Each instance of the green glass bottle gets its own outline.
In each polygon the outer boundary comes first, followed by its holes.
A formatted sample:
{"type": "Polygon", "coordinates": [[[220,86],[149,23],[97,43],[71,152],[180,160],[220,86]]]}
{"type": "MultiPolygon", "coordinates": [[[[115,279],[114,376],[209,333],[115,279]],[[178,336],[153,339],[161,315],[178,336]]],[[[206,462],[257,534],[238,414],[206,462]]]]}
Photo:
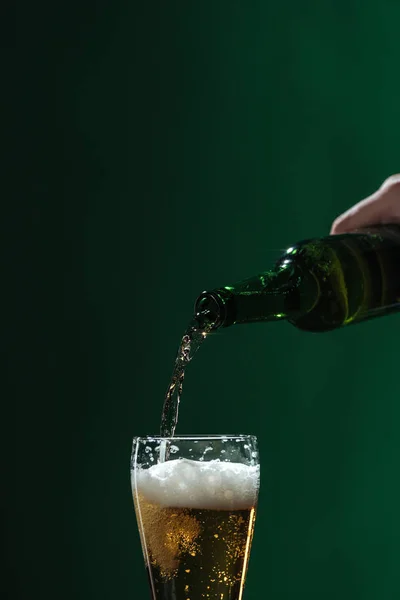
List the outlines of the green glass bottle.
{"type": "Polygon", "coordinates": [[[268,321],[287,320],[299,329],[312,332],[328,331],[375,317],[389,314],[400,310],[400,226],[377,226],[347,234],[312,239],[300,242],[287,249],[271,270],[235,284],[201,294],[195,304],[195,314],[200,327],[217,328],[235,324],[268,321]]]}

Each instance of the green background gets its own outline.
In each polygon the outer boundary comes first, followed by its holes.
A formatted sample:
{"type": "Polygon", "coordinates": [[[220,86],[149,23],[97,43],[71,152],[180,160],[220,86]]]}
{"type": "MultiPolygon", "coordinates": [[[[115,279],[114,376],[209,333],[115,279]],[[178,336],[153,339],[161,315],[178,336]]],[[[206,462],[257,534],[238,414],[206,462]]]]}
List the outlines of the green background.
{"type": "MultiPolygon", "coordinates": [[[[130,492],[129,461],[132,436],[157,432],[163,398],[178,343],[199,292],[266,270],[284,247],[301,238],[328,233],[333,217],[376,189],[389,174],[399,171],[400,125],[400,3],[395,0],[286,1],[142,2],[99,0],[44,2],[17,3],[4,14],[2,90],[3,113],[2,210],[2,429],[4,541],[6,552],[4,587],[7,599],[75,599],[147,598],[148,591],[130,492]]],[[[400,598],[400,416],[398,364],[400,317],[394,316],[341,331],[313,336],[283,324],[232,328],[209,339],[189,368],[178,432],[249,432],[258,434],[262,461],[262,492],[245,598],[387,600],[400,598]]]]}

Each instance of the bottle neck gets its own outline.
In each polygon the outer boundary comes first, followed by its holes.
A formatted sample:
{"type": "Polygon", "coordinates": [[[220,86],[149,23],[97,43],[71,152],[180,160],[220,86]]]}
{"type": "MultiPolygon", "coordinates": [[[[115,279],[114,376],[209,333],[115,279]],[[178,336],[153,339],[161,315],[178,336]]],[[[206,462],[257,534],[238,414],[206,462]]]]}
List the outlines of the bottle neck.
{"type": "Polygon", "coordinates": [[[282,270],[264,273],[256,277],[240,282],[232,287],[225,287],[201,294],[195,305],[195,314],[201,329],[210,325],[214,329],[225,327],[235,324],[288,319],[292,320],[308,310],[301,293],[301,276],[293,277],[293,271],[289,269],[280,269],[282,270]]]}

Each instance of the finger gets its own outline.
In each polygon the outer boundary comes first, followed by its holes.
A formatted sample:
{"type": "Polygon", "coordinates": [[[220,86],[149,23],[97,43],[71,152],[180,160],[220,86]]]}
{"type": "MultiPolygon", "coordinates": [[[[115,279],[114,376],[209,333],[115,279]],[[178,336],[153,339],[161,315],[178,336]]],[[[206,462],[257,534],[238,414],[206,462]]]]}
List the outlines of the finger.
{"type": "Polygon", "coordinates": [[[355,229],[380,222],[380,216],[382,212],[382,206],[380,201],[382,196],[379,189],[379,191],[358,203],[337,218],[334,222],[331,229],[331,234],[345,233],[355,229]]]}
{"type": "Polygon", "coordinates": [[[400,175],[394,175],[386,180],[378,191],[360,202],[338,217],[334,222],[331,229],[331,234],[345,233],[360,228],[372,225],[400,222],[400,175]]]}
{"type": "Polygon", "coordinates": [[[398,191],[400,183],[400,174],[394,174],[387,178],[383,183],[380,189],[392,188],[390,189],[393,190],[397,189],[397,193],[399,193],[398,191]]]}

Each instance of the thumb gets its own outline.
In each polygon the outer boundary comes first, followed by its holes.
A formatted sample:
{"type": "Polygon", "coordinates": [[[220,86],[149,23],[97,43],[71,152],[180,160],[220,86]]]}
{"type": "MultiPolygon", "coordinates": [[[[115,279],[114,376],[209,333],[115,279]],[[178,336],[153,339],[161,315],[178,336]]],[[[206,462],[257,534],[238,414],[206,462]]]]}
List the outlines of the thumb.
{"type": "Polygon", "coordinates": [[[400,174],[389,177],[375,193],[358,203],[340,216],[334,222],[331,229],[331,234],[345,233],[360,228],[372,225],[394,223],[400,223],[400,174]]]}

